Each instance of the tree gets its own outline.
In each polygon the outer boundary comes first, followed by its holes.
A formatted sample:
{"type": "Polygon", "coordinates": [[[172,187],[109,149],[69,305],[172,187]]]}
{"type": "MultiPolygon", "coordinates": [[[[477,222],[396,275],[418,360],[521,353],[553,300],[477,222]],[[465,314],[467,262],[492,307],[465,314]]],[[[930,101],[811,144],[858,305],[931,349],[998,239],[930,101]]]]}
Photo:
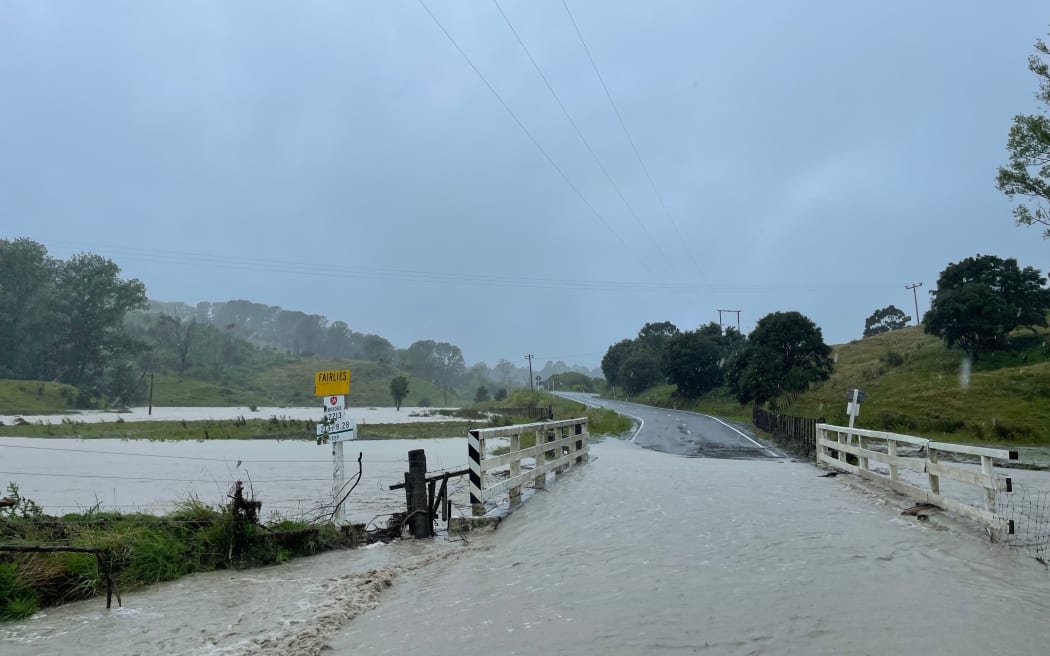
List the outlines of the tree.
{"type": "Polygon", "coordinates": [[[493,398],[496,401],[503,401],[507,399],[508,395],[508,391],[505,387],[500,387],[496,392],[493,398]]]}
{"type": "Polygon", "coordinates": [[[489,392],[485,385],[480,385],[477,389],[474,396],[474,402],[486,402],[490,400],[489,392]]]}
{"type": "Polygon", "coordinates": [[[58,317],[56,346],[52,349],[56,378],[75,385],[97,385],[109,361],[117,355],[134,351],[137,345],[124,332],[124,318],[128,311],[147,307],[147,299],[144,285],[136,279],[126,281],[119,278],[120,268],[110,260],[94,254],[77,254],[59,265],[57,281],[56,308],[58,317]]]}
{"type": "Polygon", "coordinates": [[[601,362],[601,369],[608,383],[613,386],[622,385],[619,376],[623,364],[631,355],[635,351],[635,346],[633,340],[625,339],[609,347],[601,362]]]}
{"type": "MultiPolygon", "coordinates": [[[[999,168],[996,183],[997,188],[1012,200],[1018,196],[1025,200],[1014,208],[1013,213],[1018,225],[1040,224],[1048,227],[1043,231],[1044,238],[1050,238],[1050,118],[1045,114],[1019,114],[1014,117],[1008,137],[1009,164],[999,168]]],[[[1035,45],[1037,53],[1029,56],[1028,67],[1039,79],[1039,90],[1035,97],[1050,110],[1050,65],[1039,56],[1050,55],[1050,47],[1038,38],[1035,45]]]]}
{"type": "Polygon", "coordinates": [[[821,330],[808,318],[797,311],[771,313],[762,318],[748,337],[747,346],[732,359],[727,377],[731,387],[740,402],[763,404],[776,399],[785,393],[806,391],[811,383],[828,379],[833,371],[830,347],[824,343],[821,330]]]}
{"type": "Polygon", "coordinates": [[[1046,312],[1050,307],[1050,291],[1045,287],[1046,279],[1033,267],[1020,268],[1016,260],[980,255],[949,265],[940,275],[931,306],[924,319],[925,332],[941,338],[949,348],[960,347],[975,360],[981,353],[1003,347],[1010,332],[1019,327],[1047,326],[1046,312]]]}
{"type": "Polygon", "coordinates": [[[640,351],[627,358],[622,364],[617,376],[620,385],[630,394],[637,394],[665,379],[658,360],[649,353],[640,351]]]}
{"type": "Polygon", "coordinates": [[[39,379],[47,377],[47,367],[51,345],[54,340],[54,300],[58,262],[51,258],[42,244],[26,239],[0,240],[0,377],[39,379]]]}
{"type": "Polygon", "coordinates": [[[391,380],[390,387],[390,392],[395,404],[396,411],[399,411],[403,400],[407,397],[409,390],[409,381],[403,376],[397,376],[391,380]]]}
{"type": "Polygon", "coordinates": [[[863,337],[868,337],[900,329],[905,328],[911,320],[910,316],[905,315],[905,313],[891,304],[891,305],[877,310],[866,319],[863,337]]]}
{"type": "Polygon", "coordinates": [[[689,398],[696,398],[716,387],[722,382],[722,373],[720,365],[723,355],[718,340],[701,330],[677,334],[670,339],[663,354],[662,369],[669,382],[675,384],[679,393],[689,398]]]}

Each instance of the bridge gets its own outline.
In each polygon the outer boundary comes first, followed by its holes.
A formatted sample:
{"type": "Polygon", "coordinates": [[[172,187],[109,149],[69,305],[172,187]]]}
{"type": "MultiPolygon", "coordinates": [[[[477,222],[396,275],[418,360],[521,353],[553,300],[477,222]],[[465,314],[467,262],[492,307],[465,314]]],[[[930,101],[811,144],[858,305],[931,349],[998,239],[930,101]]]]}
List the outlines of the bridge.
{"type": "Polygon", "coordinates": [[[593,465],[572,470],[544,494],[536,494],[488,538],[493,549],[485,557],[460,560],[421,580],[412,579],[377,612],[362,616],[330,643],[336,653],[394,653],[419,648],[421,635],[429,653],[649,654],[654,653],[758,654],[1043,654],[1050,632],[1045,618],[1050,609],[1050,582],[1042,564],[989,542],[983,535],[931,530],[880,496],[846,486],[841,479],[826,477],[811,463],[794,460],[730,422],[698,414],[567,394],[574,399],[634,416],[638,427],[630,442],[609,439],[591,446],[593,465]],[[440,604],[420,605],[420,594],[441,598],[440,604]]]}

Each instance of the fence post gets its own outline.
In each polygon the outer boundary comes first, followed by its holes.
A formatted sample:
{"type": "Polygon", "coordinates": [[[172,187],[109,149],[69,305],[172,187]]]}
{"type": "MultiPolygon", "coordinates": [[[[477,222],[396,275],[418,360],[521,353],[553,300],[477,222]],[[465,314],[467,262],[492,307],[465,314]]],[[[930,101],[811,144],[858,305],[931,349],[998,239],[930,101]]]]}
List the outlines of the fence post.
{"type": "MultiPolygon", "coordinates": [[[[517,485],[509,488],[509,502],[511,507],[519,505],[521,501],[521,486],[517,485]]],[[[511,480],[520,475],[521,471],[520,455],[512,460],[509,465],[509,475],[511,480]]],[[[513,434],[510,438],[510,446],[509,444],[510,453],[516,454],[520,451],[521,443],[521,432],[513,434]]]]}
{"type": "MultiPolygon", "coordinates": [[[[986,510],[992,513],[996,513],[996,498],[997,490],[990,487],[985,487],[985,502],[986,510]]],[[[990,456],[981,456],[981,461],[982,473],[989,476],[994,475],[993,460],[990,456]]]]}
{"type": "MultiPolygon", "coordinates": [[[[896,457],[898,455],[897,448],[897,442],[892,439],[887,439],[887,454],[892,457],[896,457]]],[[[897,465],[892,462],[889,466],[890,476],[891,480],[898,480],[899,476],[899,470],[897,465]]]]}
{"type": "MultiPolygon", "coordinates": [[[[583,450],[588,440],[587,421],[585,419],[579,423],[573,425],[573,431],[578,439],[573,441],[574,448],[573,453],[576,454],[583,450]]],[[[573,464],[583,464],[584,460],[584,455],[578,455],[572,459],[573,464]]]]}
{"type": "Polygon", "coordinates": [[[484,439],[477,428],[468,432],[468,465],[470,470],[469,479],[469,493],[473,516],[482,516],[486,513],[482,491],[484,487],[485,477],[482,468],[482,460],[484,456],[484,439]]]}
{"type": "Polygon", "coordinates": [[[421,538],[430,537],[432,528],[427,497],[426,471],[427,469],[425,452],[422,448],[408,452],[409,472],[406,481],[406,494],[408,498],[408,515],[410,530],[414,538],[421,538]]]}
{"type": "MultiPolygon", "coordinates": [[[[535,446],[540,446],[546,443],[547,439],[547,430],[535,430],[535,446]]],[[[546,461],[546,450],[539,450],[535,457],[535,466],[537,470],[544,466],[546,461]]],[[[544,474],[537,477],[534,481],[534,489],[541,490],[546,489],[546,475],[544,474]]]]}
{"type": "MultiPolygon", "coordinates": [[[[929,472],[929,469],[927,468],[930,492],[934,494],[940,494],[939,483],[939,475],[929,472]]],[[[932,448],[927,444],[927,459],[929,463],[937,464],[938,458],[936,449],[932,448]]]]}

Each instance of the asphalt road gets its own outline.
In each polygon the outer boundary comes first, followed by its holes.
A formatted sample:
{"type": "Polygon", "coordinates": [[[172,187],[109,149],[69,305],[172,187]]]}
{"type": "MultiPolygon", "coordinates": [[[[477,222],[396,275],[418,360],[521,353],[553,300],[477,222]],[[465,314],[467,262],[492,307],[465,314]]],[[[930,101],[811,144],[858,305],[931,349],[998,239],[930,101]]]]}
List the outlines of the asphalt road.
{"type": "Polygon", "coordinates": [[[751,435],[742,427],[738,427],[716,417],[684,411],[678,411],[632,403],[602,399],[584,393],[555,392],[559,396],[589,405],[607,408],[631,417],[641,424],[632,440],[638,446],[678,455],[694,457],[762,459],[785,457],[782,453],[751,435]]]}

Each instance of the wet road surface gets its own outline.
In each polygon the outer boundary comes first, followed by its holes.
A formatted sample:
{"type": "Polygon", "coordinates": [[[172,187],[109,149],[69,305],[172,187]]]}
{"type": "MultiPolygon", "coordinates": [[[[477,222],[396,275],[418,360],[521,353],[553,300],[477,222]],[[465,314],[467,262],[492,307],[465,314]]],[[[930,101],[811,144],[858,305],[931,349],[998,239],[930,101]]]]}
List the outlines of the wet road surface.
{"type": "Polygon", "coordinates": [[[601,399],[589,394],[558,392],[558,396],[592,406],[607,408],[633,418],[640,424],[632,441],[639,446],[676,455],[699,457],[730,458],[780,458],[784,455],[773,446],[764,443],[742,427],[735,426],[719,418],[691,412],[666,409],[626,402],[601,399]]]}

